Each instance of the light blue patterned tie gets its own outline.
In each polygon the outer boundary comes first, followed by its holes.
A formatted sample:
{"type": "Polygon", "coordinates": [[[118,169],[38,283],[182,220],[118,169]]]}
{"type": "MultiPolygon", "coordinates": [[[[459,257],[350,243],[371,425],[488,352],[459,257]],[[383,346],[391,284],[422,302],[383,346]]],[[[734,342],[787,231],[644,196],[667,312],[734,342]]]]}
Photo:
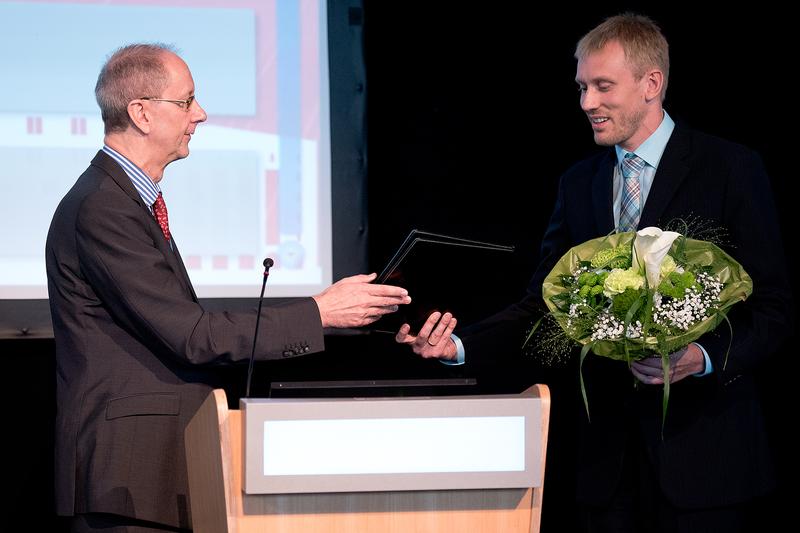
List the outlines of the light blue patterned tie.
{"type": "Polygon", "coordinates": [[[646,163],[639,157],[632,153],[627,153],[622,162],[622,174],[624,178],[624,183],[620,213],[619,222],[619,231],[623,232],[628,231],[635,231],[638,225],[641,212],[641,198],[639,176],[646,163]]]}

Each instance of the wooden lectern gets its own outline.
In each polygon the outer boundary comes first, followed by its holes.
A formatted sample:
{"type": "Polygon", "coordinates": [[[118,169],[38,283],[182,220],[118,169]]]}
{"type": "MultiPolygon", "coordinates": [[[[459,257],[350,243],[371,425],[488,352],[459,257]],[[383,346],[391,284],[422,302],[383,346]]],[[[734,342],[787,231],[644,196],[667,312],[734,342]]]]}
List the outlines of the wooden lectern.
{"type": "Polygon", "coordinates": [[[316,532],[532,532],[539,531],[550,403],[549,390],[546,385],[535,385],[519,395],[338,399],[242,400],[241,410],[229,410],[223,390],[214,390],[191,421],[185,433],[192,520],[195,533],[316,532]],[[354,455],[349,459],[341,452],[351,450],[344,440],[352,436],[354,455]],[[408,434],[420,429],[423,437],[408,434]]]}

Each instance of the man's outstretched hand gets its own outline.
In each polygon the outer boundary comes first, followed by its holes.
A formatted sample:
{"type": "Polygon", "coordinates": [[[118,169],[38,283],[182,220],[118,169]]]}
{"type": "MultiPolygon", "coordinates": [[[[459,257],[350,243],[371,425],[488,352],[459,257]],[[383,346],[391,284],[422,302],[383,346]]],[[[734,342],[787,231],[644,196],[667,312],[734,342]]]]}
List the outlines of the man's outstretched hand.
{"type": "Polygon", "coordinates": [[[317,304],[319,309],[323,327],[333,327],[337,328],[360,327],[373,323],[384,315],[397,311],[399,305],[410,303],[411,299],[405,289],[391,285],[371,284],[377,275],[373,273],[368,275],[356,275],[342,279],[327,288],[321,293],[313,297],[317,304]]]}
{"type": "Polygon", "coordinates": [[[396,342],[409,345],[415,353],[425,358],[434,358],[450,360],[455,360],[457,355],[456,345],[450,337],[458,320],[450,313],[435,312],[430,315],[425,323],[416,335],[410,335],[410,324],[403,324],[396,335],[396,342]]]}

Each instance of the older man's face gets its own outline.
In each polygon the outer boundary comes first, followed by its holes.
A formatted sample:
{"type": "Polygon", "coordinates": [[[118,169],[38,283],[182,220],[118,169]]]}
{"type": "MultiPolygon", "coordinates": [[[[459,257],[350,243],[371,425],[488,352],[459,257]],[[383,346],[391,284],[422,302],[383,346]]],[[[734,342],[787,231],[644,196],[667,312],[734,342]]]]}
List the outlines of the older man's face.
{"type": "MultiPolygon", "coordinates": [[[[150,136],[154,147],[159,153],[159,159],[163,158],[164,166],[175,160],[187,157],[189,153],[189,142],[198,124],[206,120],[207,115],[196,99],[188,106],[172,102],[156,101],[146,101],[154,118],[153,127],[150,136]]],[[[185,62],[175,55],[165,54],[164,64],[169,74],[169,80],[167,86],[159,98],[177,100],[187,100],[194,95],[194,83],[190,72],[185,62]]]]}

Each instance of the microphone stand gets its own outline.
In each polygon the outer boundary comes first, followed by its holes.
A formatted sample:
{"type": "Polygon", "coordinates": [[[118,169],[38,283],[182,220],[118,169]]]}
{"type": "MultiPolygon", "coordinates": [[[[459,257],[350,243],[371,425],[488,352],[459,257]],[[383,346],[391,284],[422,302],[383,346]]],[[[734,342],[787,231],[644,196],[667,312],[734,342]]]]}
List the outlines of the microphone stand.
{"type": "Polygon", "coordinates": [[[269,274],[269,269],[273,266],[274,262],[271,258],[265,258],[262,265],[265,267],[259,301],[252,349],[248,368],[245,397],[250,398],[250,388],[251,380],[254,364],[258,333],[265,288],[269,274]]]}

